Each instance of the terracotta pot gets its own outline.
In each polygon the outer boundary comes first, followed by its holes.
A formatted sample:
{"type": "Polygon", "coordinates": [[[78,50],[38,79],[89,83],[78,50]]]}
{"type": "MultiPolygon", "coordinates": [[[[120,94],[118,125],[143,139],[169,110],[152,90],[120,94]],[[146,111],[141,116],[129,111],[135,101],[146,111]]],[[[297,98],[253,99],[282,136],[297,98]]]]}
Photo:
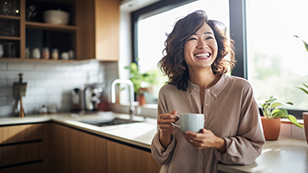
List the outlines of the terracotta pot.
{"type": "Polygon", "coordinates": [[[261,117],[262,124],[264,136],[266,140],[277,140],[279,136],[280,130],[280,128],[281,122],[279,117],[275,117],[274,119],[266,119],[265,117],[261,117]]]}
{"type": "Polygon", "coordinates": [[[146,102],[144,94],[139,94],[137,99],[139,103],[140,106],[144,105],[145,103],[146,105],[146,102]]]}
{"type": "Polygon", "coordinates": [[[306,141],[308,145],[308,112],[303,112],[304,127],[305,131],[306,141]]]}

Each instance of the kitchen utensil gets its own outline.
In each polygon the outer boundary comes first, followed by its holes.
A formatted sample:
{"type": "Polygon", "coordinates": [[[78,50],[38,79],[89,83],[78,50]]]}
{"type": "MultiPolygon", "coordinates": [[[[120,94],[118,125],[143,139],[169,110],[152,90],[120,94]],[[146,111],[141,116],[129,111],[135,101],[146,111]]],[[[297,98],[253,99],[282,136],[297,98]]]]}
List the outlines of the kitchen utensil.
{"type": "Polygon", "coordinates": [[[17,106],[19,101],[20,103],[19,117],[22,117],[23,119],[24,115],[23,102],[22,97],[26,95],[26,91],[27,83],[23,83],[22,80],[23,80],[22,75],[24,74],[20,73],[19,76],[19,82],[14,82],[13,85],[13,98],[15,99],[16,103],[17,106]]]}

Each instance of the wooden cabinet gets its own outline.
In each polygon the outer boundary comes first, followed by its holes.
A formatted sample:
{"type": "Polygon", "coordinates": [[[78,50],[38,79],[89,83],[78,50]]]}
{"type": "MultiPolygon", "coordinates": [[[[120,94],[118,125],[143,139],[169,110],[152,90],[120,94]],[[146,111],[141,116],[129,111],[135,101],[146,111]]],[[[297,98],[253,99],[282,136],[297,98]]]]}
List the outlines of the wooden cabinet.
{"type": "Polygon", "coordinates": [[[50,122],[46,123],[8,126],[0,127],[0,172],[5,173],[26,172],[39,173],[43,172],[48,173],[76,173],[97,172],[120,173],[124,172],[129,173],[155,173],[159,172],[160,167],[152,157],[150,152],[146,151],[109,140],[102,137],[62,125],[50,122]]]}
{"type": "Polygon", "coordinates": [[[119,58],[119,42],[120,0],[14,0],[17,4],[19,11],[15,16],[0,14],[0,40],[0,44],[4,45],[4,55],[0,60],[16,60],[39,61],[68,61],[92,59],[107,61],[117,61],[119,58]],[[58,8],[70,13],[70,19],[68,25],[60,25],[45,23],[43,19],[43,11],[58,8]],[[49,47],[50,59],[33,59],[31,53],[34,48],[39,48],[41,52],[44,47],[49,47]],[[76,58],[68,60],[61,60],[61,53],[70,51],[72,49],[76,58]],[[59,59],[55,60],[51,59],[52,49],[58,49],[59,59]],[[36,17],[29,17],[28,12],[29,8],[35,6],[36,17]],[[26,58],[26,47],[30,53],[30,58],[26,58]],[[14,32],[5,33],[1,30],[13,31],[14,27],[14,32]]]}
{"type": "Polygon", "coordinates": [[[80,42],[82,43],[80,48],[82,51],[80,56],[85,59],[94,59],[106,61],[115,61],[119,60],[119,35],[120,13],[120,0],[88,0],[86,1],[80,1],[80,19],[79,23],[80,25],[79,30],[80,42]]]}
{"type": "Polygon", "coordinates": [[[151,155],[151,153],[138,149],[131,147],[118,143],[110,141],[107,142],[108,154],[108,172],[113,173],[120,173],[124,172],[129,173],[155,173],[159,172],[160,168],[160,165],[155,161],[151,155]]]}
{"type": "Polygon", "coordinates": [[[43,172],[44,164],[44,124],[30,124],[26,125],[4,126],[0,127],[0,172],[12,172],[10,173],[17,172],[43,172]]]}
{"type": "Polygon", "coordinates": [[[77,130],[64,126],[57,124],[52,124],[51,129],[51,149],[49,149],[48,157],[48,171],[52,173],[54,172],[61,173],[72,173],[101,172],[107,172],[107,143],[106,139],[77,130]]]}

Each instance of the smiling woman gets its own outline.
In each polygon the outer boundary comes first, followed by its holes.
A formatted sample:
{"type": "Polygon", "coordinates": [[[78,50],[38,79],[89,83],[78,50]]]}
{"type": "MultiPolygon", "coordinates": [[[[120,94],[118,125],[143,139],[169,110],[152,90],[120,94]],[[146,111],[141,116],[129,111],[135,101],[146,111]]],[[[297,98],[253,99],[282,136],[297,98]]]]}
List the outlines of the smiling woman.
{"type": "MultiPolygon", "coordinates": [[[[227,0],[218,1],[212,0],[200,0],[196,1],[188,3],[183,3],[179,5],[175,5],[174,8],[170,8],[160,13],[155,13],[153,14],[150,10],[148,14],[141,15],[137,23],[137,36],[138,40],[137,51],[134,58],[138,58],[138,63],[141,73],[144,72],[155,69],[156,71],[158,68],[157,63],[163,56],[162,52],[164,47],[164,42],[167,38],[166,35],[170,33],[174,25],[171,25],[184,16],[193,11],[202,9],[206,11],[209,16],[213,19],[221,21],[229,27],[229,1],[227,0]]],[[[158,80],[158,84],[153,87],[153,94],[154,98],[158,98],[158,92],[161,86],[167,81],[167,77],[163,76],[161,72],[158,80]]],[[[169,7],[171,5],[165,5],[169,7]]]]}

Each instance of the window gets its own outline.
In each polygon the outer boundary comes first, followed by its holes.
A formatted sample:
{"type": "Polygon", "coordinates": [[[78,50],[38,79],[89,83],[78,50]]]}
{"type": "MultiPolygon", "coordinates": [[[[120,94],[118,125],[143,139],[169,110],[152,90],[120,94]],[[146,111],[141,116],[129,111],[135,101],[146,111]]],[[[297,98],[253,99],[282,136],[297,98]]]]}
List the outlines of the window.
{"type": "Polygon", "coordinates": [[[250,0],[246,2],[247,28],[247,48],[248,80],[252,83],[256,100],[259,101],[268,99],[270,96],[274,96],[278,98],[278,100],[285,102],[290,101],[294,103],[294,105],[286,108],[291,109],[308,109],[308,96],[294,86],[302,86],[302,82],[308,84],[308,71],[307,67],[308,61],[308,54],[305,50],[304,43],[292,35],[296,35],[307,42],[308,40],[308,25],[305,18],[307,12],[308,4],[308,0],[295,0],[291,1],[271,0],[250,0]]]}
{"type": "Polygon", "coordinates": [[[167,81],[167,77],[162,75],[161,71],[157,66],[158,62],[163,56],[164,43],[167,37],[166,34],[169,34],[173,28],[173,24],[179,19],[196,10],[204,10],[208,15],[209,19],[213,19],[221,21],[227,26],[229,26],[229,0],[199,0],[165,11],[158,14],[148,16],[145,13],[144,17],[140,17],[137,23],[137,47],[138,47],[136,55],[139,67],[141,73],[152,70],[159,70],[160,77],[157,85],[153,87],[153,97],[157,98],[160,87],[167,81]]]}

